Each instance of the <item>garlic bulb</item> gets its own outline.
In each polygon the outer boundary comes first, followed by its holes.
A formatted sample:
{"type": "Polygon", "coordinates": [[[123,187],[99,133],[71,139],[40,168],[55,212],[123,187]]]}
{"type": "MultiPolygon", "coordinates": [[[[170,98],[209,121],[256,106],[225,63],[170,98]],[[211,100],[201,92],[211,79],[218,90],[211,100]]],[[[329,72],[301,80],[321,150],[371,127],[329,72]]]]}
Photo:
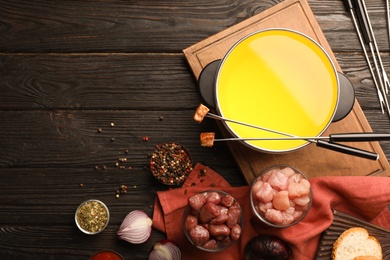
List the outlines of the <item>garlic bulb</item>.
{"type": "Polygon", "coordinates": [[[146,242],[149,238],[151,234],[152,228],[152,219],[150,219],[146,213],[140,210],[134,210],[127,215],[123,221],[119,229],[118,234],[119,238],[128,242],[135,244],[140,244],[146,242]]]}

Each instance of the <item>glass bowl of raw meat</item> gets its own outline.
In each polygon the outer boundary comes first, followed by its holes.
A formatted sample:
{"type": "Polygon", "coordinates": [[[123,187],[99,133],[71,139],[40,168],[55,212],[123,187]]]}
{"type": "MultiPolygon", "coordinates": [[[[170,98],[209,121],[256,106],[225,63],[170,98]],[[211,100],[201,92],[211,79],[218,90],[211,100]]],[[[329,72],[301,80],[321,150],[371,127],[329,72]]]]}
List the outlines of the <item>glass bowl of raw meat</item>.
{"type": "Polygon", "coordinates": [[[279,228],[292,226],[305,218],[311,207],[313,197],[310,183],[305,175],[297,169],[287,165],[274,165],[262,171],[252,184],[250,193],[250,200],[253,213],[264,223],[270,226],[279,228]]]}
{"type": "Polygon", "coordinates": [[[243,213],[240,205],[238,201],[228,193],[218,190],[208,190],[188,197],[188,202],[183,215],[183,226],[184,232],[191,244],[201,250],[209,252],[219,252],[231,246],[241,237],[243,220],[243,213]]]}

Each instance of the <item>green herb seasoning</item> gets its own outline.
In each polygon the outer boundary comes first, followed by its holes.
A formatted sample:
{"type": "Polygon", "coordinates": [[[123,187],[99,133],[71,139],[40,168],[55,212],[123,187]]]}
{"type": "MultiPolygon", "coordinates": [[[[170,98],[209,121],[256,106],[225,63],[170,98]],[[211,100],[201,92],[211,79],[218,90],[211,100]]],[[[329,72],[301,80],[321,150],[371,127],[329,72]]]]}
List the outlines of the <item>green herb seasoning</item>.
{"type": "Polygon", "coordinates": [[[178,144],[172,143],[165,143],[161,145],[156,145],[156,148],[152,155],[151,154],[150,165],[151,171],[156,178],[161,182],[168,185],[178,185],[184,182],[184,181],[191,171],[192,169],[192,164],[191,159],[189,154],[184,147],[178,144]]]}
{"type": "Polygon", "coordinates": [[[109,218],[109,214],[107,209],[104,204],[98,201],[90,200],[92,201],[87,201],[82,204],[78,209],[76,213],[76,219],[78,224],[80,228],[89,233],[96,233],[104,229],[108,222],[109,218]]]}

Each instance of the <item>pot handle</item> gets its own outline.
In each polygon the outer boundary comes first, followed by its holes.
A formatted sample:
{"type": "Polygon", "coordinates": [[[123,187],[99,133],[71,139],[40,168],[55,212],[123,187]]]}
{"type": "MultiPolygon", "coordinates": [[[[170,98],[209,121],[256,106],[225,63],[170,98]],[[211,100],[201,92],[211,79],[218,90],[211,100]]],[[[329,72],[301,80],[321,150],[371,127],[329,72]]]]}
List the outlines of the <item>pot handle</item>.
{"type": "Polygon", "coordinates": [[[333,143],[322,140],[317,140],[316,143],[317,146],[320,147],[338,152],[363,158],[373,160],[378,160],[380,156],[376,153],[371,152],[357,148],[352,147],[340,144],[333,143]]]}
{"type": "Polygon", "coordinates": [[[202,98],[207,105],[209,107],[215,109],[216,107],[214,90],[215,88],[215,81],[218,68],[222,60],[218,59],[213,61],[205,66],[201,72],[199,76],[198,83],[199,92],[200,92],[202,98]]]}

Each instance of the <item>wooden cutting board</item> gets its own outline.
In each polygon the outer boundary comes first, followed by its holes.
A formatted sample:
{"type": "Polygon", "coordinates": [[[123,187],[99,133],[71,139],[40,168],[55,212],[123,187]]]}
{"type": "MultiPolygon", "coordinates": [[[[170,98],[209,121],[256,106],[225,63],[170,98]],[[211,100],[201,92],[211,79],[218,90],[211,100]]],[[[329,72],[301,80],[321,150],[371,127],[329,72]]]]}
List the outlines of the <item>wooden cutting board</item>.
{"type": "MultiPolygon", "coordinates": [[[[273,164],[288,164],[297,168],[304,172],[308,177],[352,175],[358,176],[373,175],[389,176],[389,164],[378,142],[347,143],[347,145],[378,153],[380,157],[376,162],[324,149],[311,144],[297,151],[284,154],[269,154],[255,151],[238,142],[229,142],[229,147],[244,177],[249,185],[261,170],[273,164]]],[[[326,51],[330,56],[339,72],[342,71],[317,21],[308,3],[304,0],[286,0],[246,20],[208,38],[187,48],[183,52],[190,66],[195,77],[198,78],[203,68],[211,62],[218,59],[222,59],[229,49],[239,40],[250,33],[267,28],[286,28],[295,30],[305,34],[317,41],[326,51]]],[[[359,104],[356,99],[354,107],[349,115],[336,123],[332,123],[324,134],[352,132],[371,132],[372,130],[359,104]]],[[[222,133],[228,135],[225,130],[221,128],[222,133]]]]}

